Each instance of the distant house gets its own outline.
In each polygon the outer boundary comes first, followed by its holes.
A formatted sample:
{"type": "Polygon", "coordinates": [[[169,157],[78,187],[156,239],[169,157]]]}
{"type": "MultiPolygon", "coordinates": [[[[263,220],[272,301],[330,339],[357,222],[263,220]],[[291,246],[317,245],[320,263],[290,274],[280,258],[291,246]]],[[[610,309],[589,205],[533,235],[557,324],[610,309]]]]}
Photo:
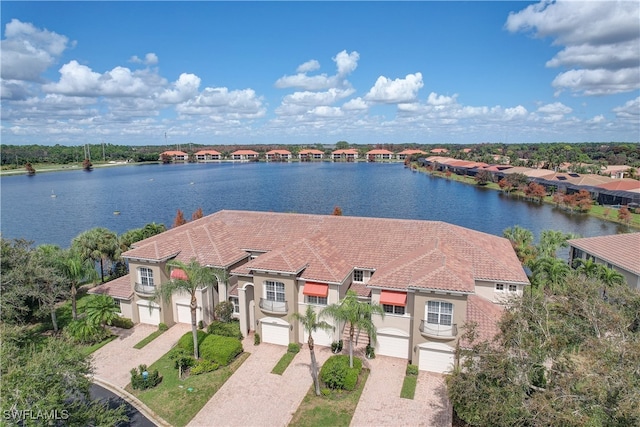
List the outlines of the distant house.
{"type": "Polygon", "coordinates": [[[221,160],[223,155],[219,152],[215,150],[202,150],[195,153],[197,162],[198,161],[202,161],[221,160]]]}
{"type": "Polygon", "coordinates": [[[431,153],[436,154],[445,154],[449,152],[449,150],[445,148],[437,148],[430,150],[431,153]]]}
{"type": "Polygon", "coordinates": [[[366,154],[368,161],[383,160],[389,160],[393,158],[394,154],[394,153],[388,150],[384,149],[375,149],[368,151],[366,154]]]}
{"type": "Polygon", "coordinates": [[[574,265],[575,259],[592,260],[599,264],[604,265],[617,271],[624,276],[630,287],[634,289],[640,290],[640,232],[635,233],[630,233],[593,237],[574,239],[568,241],[570,247],[569,258],[570,265],[574,265]]]}
{"type": "Polygon", "coordinates": [[[188,154],[184,152],[180,151],[176,151],[168,150],[170,151],[165,151],[160,154],[159,160],[161,160],[162,161],[164,156],[168,156],[173,162],[186,161],[188,161],[188,154]]]}
{"type": "Polygon", "coordinates": [[[610,176],[613,178],[620,178],[618,179],[624,178],[626,173],[628,176],[629,169],[632,167],[625,165],[608,165],[600,172],[604,175],[610,176]]]}
{"type": "Polygon", "coordinates": [[[266,153],[266,159],[269,161],[275,161],[290,160],[292,156],[290,151],[282,149],[274,149],[276,150],[271,150],[266,153]]]}
{"type": "Polygon", "coordinates": [[[231,158],[234,160],[253,160],[258,159],[259,155],[259,153],[252,150],[238,150],[231,153],[231,158]]]}
{"type": "Polygon", "coordinates": [[[406,158],[415,154],[419,154],[426,155],[427,153],[421,150],[413,149],[406,149],[396,154],[397,159],[402,160],[406,159],[406,158]]]}
{"type": "Polygon", "coordinates": [[[305,149],[298,152],[298,157],[301,161],[316,160],[322,160],[324,157],[324,152],[320,150],[316,149],[305,149]]]}
{"type": "Polygon", "coordinates": [[[336,150],[332,152],[332,157],[334,161],[355,161],[358,157],[358,151],[355,149],[339,149],[341,150],[336,150]]]}

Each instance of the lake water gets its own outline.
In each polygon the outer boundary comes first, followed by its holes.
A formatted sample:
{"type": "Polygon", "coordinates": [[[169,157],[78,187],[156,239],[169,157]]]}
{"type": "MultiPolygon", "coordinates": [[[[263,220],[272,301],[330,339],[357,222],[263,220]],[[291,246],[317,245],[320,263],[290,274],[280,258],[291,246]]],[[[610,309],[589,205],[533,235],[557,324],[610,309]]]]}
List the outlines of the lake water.
{"type": "Polygon", "coordinates": [[[399,163],[229,163],[144,165],[98,168],[90,172],[80,170],[1,177],[1,233],[4,238],[25,238],[38,244],[50,243],[68,247],[73,237],[93,227],[104,227],[119,233],[154,222],[171,226],[177,210],[181,209],[188,220],[200,206],[207,215],[223,209],[329,214],[339,205],[344,215],[444,221],[500,236],[503,230],[516,224],[531,230],[538,236],[540,230],[553,229],[577,233],[585,237],[612,234],[620,231],[617,225],[582,215],[570,214],[552,206],[522,201],[493,190],[479,188],[411,171],[399,163]]]}

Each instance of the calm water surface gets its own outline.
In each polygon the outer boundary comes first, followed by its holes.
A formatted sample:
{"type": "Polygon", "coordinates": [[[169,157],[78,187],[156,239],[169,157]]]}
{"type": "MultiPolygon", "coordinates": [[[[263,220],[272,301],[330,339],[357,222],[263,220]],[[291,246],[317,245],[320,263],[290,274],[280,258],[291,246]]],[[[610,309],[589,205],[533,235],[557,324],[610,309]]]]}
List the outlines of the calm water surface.
{"type": "Polygon", "coordinates": [[[503,230],[516,224],[531,230],[537,235],[543,229],[554,229],[577,233],[585,237],[618,233],[618,225],[580,215],[570,214],[551,206],[521,201],[497,192],[412,172],[399,163],[322,163],[233,163],[145,165],[99,168],[89,172],[79,170],[4,177],[0,178],[1,190],[1,231],[4,238],[25,238],[39,244],[50,243],[68,247],[74,236],[93,227],[104,227],[119,233],[153,222],[171,225],[178,209],[182,210],[187,218],[200,207],[208,214],[224,209],[330,214],[335,206],[341,206],[344,215],[444,221],[500,236],[503,230]]]}

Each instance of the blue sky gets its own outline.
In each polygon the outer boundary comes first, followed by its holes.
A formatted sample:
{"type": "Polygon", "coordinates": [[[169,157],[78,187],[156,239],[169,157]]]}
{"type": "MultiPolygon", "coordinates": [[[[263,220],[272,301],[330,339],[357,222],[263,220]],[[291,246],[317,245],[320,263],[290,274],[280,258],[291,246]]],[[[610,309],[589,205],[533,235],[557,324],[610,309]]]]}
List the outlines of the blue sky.
{"type": "Polygon", "coordinates": [[[474,2],[62,2],[21,2],[1,1],[2,144],[78,145],[102,142],[129,145],[154,145],[169,144],[332,144],[341,140],[359,144],[522,142],[636,142],[640,141],[640,1],[474,2]]]}

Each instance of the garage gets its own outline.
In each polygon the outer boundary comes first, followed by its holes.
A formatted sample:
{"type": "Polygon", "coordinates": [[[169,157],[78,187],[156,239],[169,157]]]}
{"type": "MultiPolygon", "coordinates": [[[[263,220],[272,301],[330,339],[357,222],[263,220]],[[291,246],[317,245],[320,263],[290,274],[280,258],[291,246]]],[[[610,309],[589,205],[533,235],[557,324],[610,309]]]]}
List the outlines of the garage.
{"type": "Polygon", "coordinates": [[[454,349],[447,345],[442,343],[426,343],[418,346],[419,348],[419,370],[440,373],[445,373],[449,372],[453,369],[455,358],[454,349]]]}
{"type": "Polygon", "coordinates": [[[263,342],[286,346],[289,344],[289,335],[290,327],[289,323],[281,319],[269,317],[267,317],[260,320],[262,334],[261,337],[263,342]]]}
{"type": "MultiPolygon", "coordinates": [[[[327,331],[319,329],[313,332],[314,345],[325,346],[330,347],[333,340],[332,335],[333,337],[333,328],[327,331]]],[[[308,338],[308,334],[305,329],[303,337],[304,340],[303,343],[307,344],[308,338]]]]}
{"type": "Polygon", "coordinates": [[[379,355],[408,359],[409,349],[409,334],[401,330],[393,328],[385,328],[377,330],[376,354],[379,355]]]}
{"type": "MultiPolygon", "coordinates": [[[[177,323],[184,323],[191,324],[191,315],[190,300],[182,300],[176,301],[176,305],[177,323]]],[[[202,321],[202,307],[198,306],[196,309],[196,322],[202,321]]]]}
{"type": "Polygon", "coordinates": [[[152,301],[141,300],[136,302],[138,306],[138,312],[140,323],[156,325],[160,324],[160,306],[156,303],[152,301]]]}

